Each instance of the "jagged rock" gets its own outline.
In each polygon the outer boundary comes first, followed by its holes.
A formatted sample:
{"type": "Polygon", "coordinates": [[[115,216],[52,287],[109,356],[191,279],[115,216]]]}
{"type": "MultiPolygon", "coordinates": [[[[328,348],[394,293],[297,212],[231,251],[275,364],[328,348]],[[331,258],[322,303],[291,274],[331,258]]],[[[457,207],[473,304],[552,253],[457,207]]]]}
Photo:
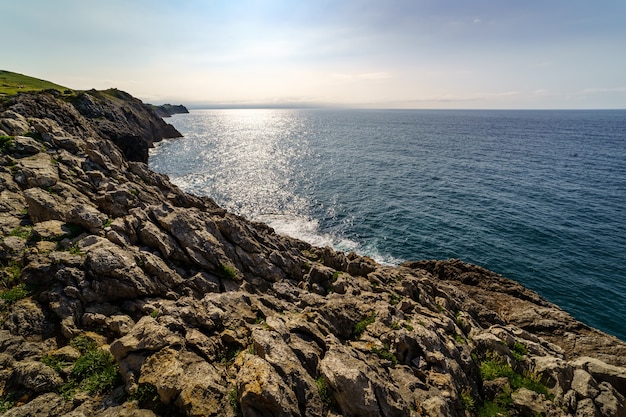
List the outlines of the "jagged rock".
{"type": "Polygon", "coordinates": [[[56,220],[65,221],[66,213],[70,211],[70,207],[66,205],[64,200],[60,199],[57,195],[51,193],[40,188],[31,188],[24,191],[24,196],[28,209],[28,215],[34,223],[50,220],[56,220]]]}
{"type": "Polygon", "coordinates": [[[588,373],[581,369],[575,369],[573,377],[571,387],[581,398],[589,398],[594,399],[600,392],[597,384],[593,377],[588,373]]]}
{"type": "Polygon", "coordinates": [[[601,382],[599,385],[600,394],[593,400],[600,410],[601,415],[605,416],[626,417],[626,401],[624,395],[620,394],[612,385],[606,382],[601,382]]]}
{"type": "Polygon", "coordinates": [[[545,399],[535,392],[525,388],[521,388],[511,394],[511,396],[514,403],[521,411],[523,415],[533,416],[536,415],[543,415],[547,412],[547,408],[545,404],[545,399]]]}
{"type": "Polygon", "coordinates": [[[3,326],[13,334],[28,337],[45,337],[51,333],[54,329],[49,320],[44,308],[37,302],[31,299],[26,298],[16,302],[10,309],[3,326]]]}
{"type": "Polygon", "coordinates": [[[8,236],[0,240],[0,258],[5,259],[10,259],[16,257],[16,255],[21,254],[25,250],[26,244],[26,239],[20,237],[14,236],[8,236]]]}
{"type": "Polygon", "coordinates": [[[59,179],[58,170],[51,160],[50,156],[44,153],[39,153],[31,157],[20,159],[17,165],[17,172],[15,176],[15,181],[22,186],[26,188],[34,187],[49,188],[55,185],[59,179]]]}
{"type": "Polygon", "coordinates": [[[59,241],[66,237],[71,236],[72,232],[70,228],[65,224],[67,223],[57,220],[49,220],[40,222],[34,225],[33,230],[34,236],[39,239],[43,240],[52,241],[59,241]]]}
{"type": "Polygon", "coordinates": [[[70,210],[66,217],[66,221],[81,226],[86,229],[97,229],[103,226],[107,219],[107,216],[103,214],[94,207],[87,205],[77,205],[70,210]]]}
{"type": "Polygon", "coordinates": [[[32,138],[24,136],[15,136],[12,141],[12,147],[17,153],[30,155],[37,154],[43,150],[43,145],[39,142],[32,138]]]}
{"type": "Polygon", "coordinates": [[[575,413],[575,417],[601,417],[600,410],[597,408],[592,399],[586,398],[578,402],[577,408],[575,413]]]}
{"type": "Polygon", "coordinates": [[[71,409],[71,405],[63,400],[61,396],[55,393],[46,393],[37,397],[31,401],[23,405],[10,409],[2,415],[5,417],[47,417],[57,415],[62,415],[71,409]]]}
{"type": "Polygon", "coordinates": [[[181,336],[177,335],[160,324],[152,317],[146,316],[139,320],[129,333],[112,343],[110,349],[115,358],[120,361],[130,353],[143,350],[152,351],[157,351],[167,346],[181,346],[185,340],[181,336]]]}
{"type": "Polygon", "coordinates": [[[249,355],[237,375],[237,397],[243,414],[262,417],[297,416],[301,415],[298,405],[297,397],[284,380],[268,362],[257,356],[249,355]]]}
{"type": "Polygon", "coordinates": [[[174,400],[179,394],[182,388],[180,381],[185,371],[181,362],[178,358],[179,352],[166,348],[150,356],[141,369],[141,376],[138,383],[145,383],[150,384],[155,387],[162,403],[168,404],[174,400]]]}
{"type": "Polygon", "coordinates": [[[203,361],[192,361],[185,369],[184,379],[181,383],[181,391],[176,402],[185,411],[188,416],[196,417],[229,415],[228,411],[232,411],[232,403],[227,397],[225,390],[229,388],[225,380],[219,373],[215,366],[203,361]]]}
{"type": "Polygon", "coordinates": [[[590,357],[581,357],[572,362],[572,365],[577,368],[582,368],[592,375],[597,381],[610,383],[621,395],[626,396],[626,368],[614,366],[606,363],[598,359],[590,357]]]}
{"type": "Polygon", "coordinates": [[[38,393],[43,392],[49,392],[54,391],[62,385],[63,381],[61,377],[50,367],[38,361],[26,361],[14,363],[13,371],[7,382],[8,386],[19,386],[38,393]]]}

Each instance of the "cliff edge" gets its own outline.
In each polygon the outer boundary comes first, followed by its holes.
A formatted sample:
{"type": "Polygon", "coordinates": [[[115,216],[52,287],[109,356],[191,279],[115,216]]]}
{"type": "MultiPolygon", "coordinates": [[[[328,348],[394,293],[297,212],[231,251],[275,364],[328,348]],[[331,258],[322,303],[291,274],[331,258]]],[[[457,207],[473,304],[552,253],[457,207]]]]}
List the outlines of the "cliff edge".
{"type": "Polygon", "coordinates": [[[455,260],[410,262],[397,267],[383,266],[366,257],[317,247],[276,233],[266,225],[252,222],[222,210],[213,200],[184,193],[146,165],[148,148],[154,141],[175,135],[165,123],[139,101],[120,91],[86,92],[70,101],[49,93],[21,94],[6,103],[0,113],[0,410],[7,416],[483,416],[626,416],[626,343],[588,327],[519,284],[484,269],[455,260]]]}

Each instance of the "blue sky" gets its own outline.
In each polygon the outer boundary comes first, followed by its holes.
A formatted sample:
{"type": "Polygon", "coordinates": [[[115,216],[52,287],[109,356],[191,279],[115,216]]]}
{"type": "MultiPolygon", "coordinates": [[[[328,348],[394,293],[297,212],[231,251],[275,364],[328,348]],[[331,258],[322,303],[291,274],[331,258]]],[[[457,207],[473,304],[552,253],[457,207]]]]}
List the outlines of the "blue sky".
{"type": "Polygon", "coordinates": [[[7,0],[0,3],[5,39],[0,56],[0,68],[46,79],[76,89],[117,87],[149,102],[239,106],[270,105],[329,105],[382,108],[626,108],[626,0],[525,0],[343,0],[247,0],[211,1],[111,0],[100,2],[72,0],[7,0]]]}

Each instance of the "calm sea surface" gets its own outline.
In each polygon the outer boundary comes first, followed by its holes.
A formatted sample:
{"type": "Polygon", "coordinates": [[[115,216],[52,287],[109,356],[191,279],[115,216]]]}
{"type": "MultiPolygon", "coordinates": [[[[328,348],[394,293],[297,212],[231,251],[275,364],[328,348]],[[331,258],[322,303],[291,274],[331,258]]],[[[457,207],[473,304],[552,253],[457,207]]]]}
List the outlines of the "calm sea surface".
{"type": "Polygon", "coordinates": [[[626,111],[491,111],[273,110],[196,110],[169,120],[186,138],[164,141],[151,152],[150,167],[167,175],[185,191],[212,196],[222,206],[248,218],[267,222],[278,231],[320,245],[331,245],[339,250],[354,251],[394,265],[405,260],[458,258],[494,270],[533,289],[588,324],[626,340],[626,111]]]}

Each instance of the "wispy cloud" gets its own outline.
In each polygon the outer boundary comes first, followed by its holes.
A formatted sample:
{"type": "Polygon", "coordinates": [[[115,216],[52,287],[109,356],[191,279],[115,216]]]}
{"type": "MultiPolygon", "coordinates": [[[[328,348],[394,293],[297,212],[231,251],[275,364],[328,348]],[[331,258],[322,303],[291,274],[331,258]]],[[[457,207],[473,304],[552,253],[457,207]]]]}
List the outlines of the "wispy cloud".
{"type": "Polygon", "coordinates": [[[626,93],[626,87],[614,87],[612,88],[590,88],[584,89],[579,92],[579,94],[596,94],[617,93],[626,93]]]}
{"type": "Polygon", "coordinates": [[[335,73],[330,75],[333,80],[344,81],[356,81],[360,80],[373,81],[387,80],[393,78],[392,74],[388,72],[365,72],[361,73],[335,73]]]}

